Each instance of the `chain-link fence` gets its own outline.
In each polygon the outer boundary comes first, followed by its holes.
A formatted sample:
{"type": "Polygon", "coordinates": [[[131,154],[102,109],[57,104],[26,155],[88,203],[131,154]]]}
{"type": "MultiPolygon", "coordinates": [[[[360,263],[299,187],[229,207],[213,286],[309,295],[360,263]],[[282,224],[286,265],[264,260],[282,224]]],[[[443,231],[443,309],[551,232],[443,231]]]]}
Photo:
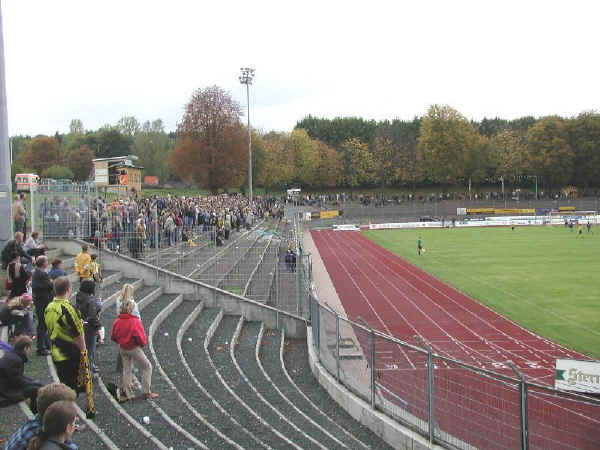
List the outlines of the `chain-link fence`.
{"type": "Polygon", "coordinates": [[[320,362],[337,381],[377,409],[438,444],[448,448],[471,449],[479,448],[492,449],[520,448],[569,449],[597,448],[600,437],[600,400],[572,393],[562,392],[515,377],[509,377],[473,366],[436,354],[423,342],[404,342],[341,316],[326,305],[320,304],[315,295],[311,294],[311,314],[314,346],[320,362]]]}
{"type": "Polygon", "coordinates": [[[42,190],[32,193],[31,202],[32,220],[44,239],[77,239],[87,241],[92,246],[121,254],[190,278],[304,317],[310,316],[305,266],[302,261],[309,257],[302,253],[299,223],[295,220],[280,220],[273,218],[258,219],[252,227],[245,223],[230,221],[226,214],[217,215],[208,223],[197,223],[190,221],[178,223],[169,210],[158,208],[157,203],[140,208],[133,199],[120,197],[116,194],[97,191],[93,183],[47,186],[42,190]]]}

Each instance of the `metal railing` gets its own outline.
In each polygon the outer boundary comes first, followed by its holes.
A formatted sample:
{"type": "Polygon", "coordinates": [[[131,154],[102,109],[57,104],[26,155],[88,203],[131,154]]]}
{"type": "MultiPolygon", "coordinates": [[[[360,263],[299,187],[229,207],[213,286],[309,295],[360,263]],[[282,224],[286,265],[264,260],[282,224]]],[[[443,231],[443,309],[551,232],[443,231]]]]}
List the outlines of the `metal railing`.
{"type": "Polygon", "coordinates": [[[322,303],[311,293],[311,322],[313,333],[313,343],[320,362],[336,380],[376,409],[426,437],[429,441],[449,448],[470,449],[545,448],[594,448],[600,440],[600,400],[558,390],[527,381],[517,370],[518,376],[513,378],[474,366],[434,353],[426,342],[416,336],[413,343],[405,342],[348,319],[322,303]]]}

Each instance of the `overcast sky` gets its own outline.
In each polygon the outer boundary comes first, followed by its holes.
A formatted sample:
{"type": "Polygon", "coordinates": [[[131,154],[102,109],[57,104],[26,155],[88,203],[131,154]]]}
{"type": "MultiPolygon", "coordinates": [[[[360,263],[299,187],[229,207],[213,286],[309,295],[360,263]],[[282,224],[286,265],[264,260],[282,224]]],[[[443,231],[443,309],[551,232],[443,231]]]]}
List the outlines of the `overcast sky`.
{"type": "Polygon", "coordinates": [[[509,119],[527,115],[575,115],[584,110],[597,109],[600,103],[598,33],[599,1],[348,1],[249,1],[77,0],[3,0],[2,9],[10,134],[50,134],[67,131],[72,118],[81,118],[86,129],[96,129],[106,123],[115,124],[122,116],[133,115],[141,121],[162,118],[168,130],[174,130],[194,89],[218,84],[246,107],[245,89],[238,80],[240,66],[256,68],[250,103],[252,125],[265,130],[291,131],[297,121],[309,114],[326,117],[359,116],[370,119],[411,119],[424,114],[432,103],[449,104],[471,119],[500,116],[509,119]]]}

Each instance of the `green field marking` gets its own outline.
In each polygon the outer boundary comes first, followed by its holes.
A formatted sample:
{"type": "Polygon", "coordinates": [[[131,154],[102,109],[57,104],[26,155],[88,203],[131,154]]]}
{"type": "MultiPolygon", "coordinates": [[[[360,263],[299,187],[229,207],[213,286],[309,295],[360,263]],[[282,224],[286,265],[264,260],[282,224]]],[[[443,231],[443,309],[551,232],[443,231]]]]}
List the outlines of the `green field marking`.
{"type": "Polygon", "coordinates": [[[596,234],[589,234],[584,229],[584,238],[576,239],[576,232],[559,226],[555,227],[518,227],[513,231],[510,227],[494,228],[421,229],[366,231],[365,236],[526,328],[565,346],[596,358],[600,357],[600,229],[595,229],[596,234]],[[417,256],[417,240],[421,236],[425,254],[417,256]]]}

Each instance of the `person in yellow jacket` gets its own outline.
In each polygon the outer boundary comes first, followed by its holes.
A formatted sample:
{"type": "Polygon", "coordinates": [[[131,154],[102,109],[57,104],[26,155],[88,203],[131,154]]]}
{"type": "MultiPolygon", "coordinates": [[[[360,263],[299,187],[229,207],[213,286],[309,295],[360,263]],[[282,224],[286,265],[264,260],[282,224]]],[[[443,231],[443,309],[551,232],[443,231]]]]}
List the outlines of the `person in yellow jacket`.
{"type": "Polygon", "coordinates": [[[59,277],[54,282],[54,289],[57,296],[46,307],[44,317],[51,343],[51,353],[60,381],[70,387],[77,392],[83,392],[86,388],[77,386],[78,373],[80,365],[81,353],[86,349],[83,324],[80,314],[70,302],[71,284],[67,277],[59,277]]]}
{"type": "Polygon", "coordinates": [[[92,279],[92,274],[91,257],[88,252],[88,248],[85,244],[81,246],[82,251],[76,256],[75,263],[75,270],[79,275],[81,282],[85,279],[92,279]]]}

